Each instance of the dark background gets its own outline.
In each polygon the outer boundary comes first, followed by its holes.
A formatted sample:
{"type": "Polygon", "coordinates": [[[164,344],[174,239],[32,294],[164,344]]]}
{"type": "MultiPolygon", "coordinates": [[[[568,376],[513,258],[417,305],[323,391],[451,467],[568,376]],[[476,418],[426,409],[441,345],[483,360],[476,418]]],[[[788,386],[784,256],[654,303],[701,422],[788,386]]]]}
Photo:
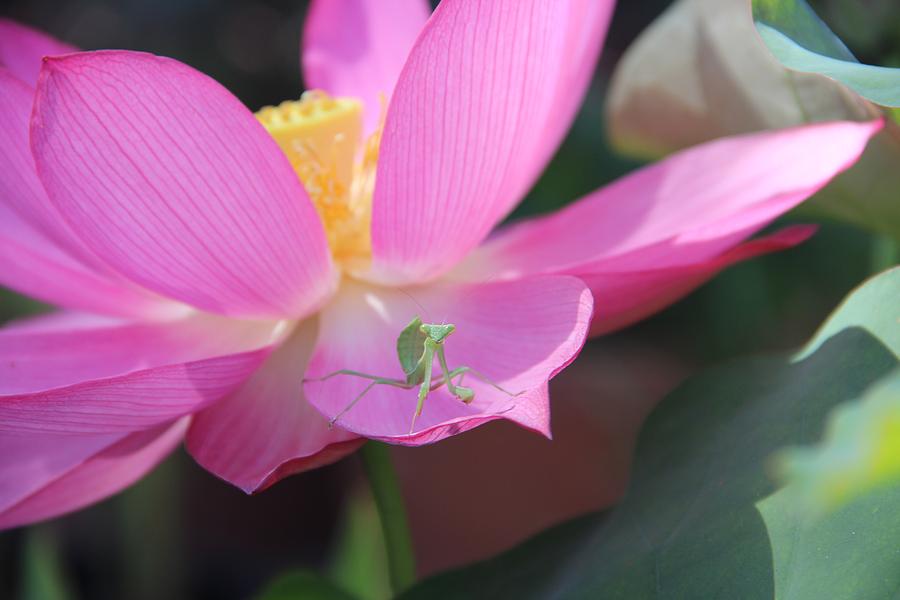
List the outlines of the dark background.
{"type": "MultiPolygon", "coordinates": [[[[488,556],[557,521],[614,503],[626,483],[633,433],[654,402],[691,371],[714,360],[801,344],[844,295],[872,271],[873,238],[846,225],[825,223],[817,236],[802,247],[735,267],[674,307],[626,331],[591,342],[579,360],[553,383],[555,442],[549,442],[505,424],[494,423],[430,448],[398,450],[395,454],[407,497],[422,574],[488,556]]],[[[27,573],[27,553],[58,560],[65,586],[75,598],[247,598],[278,573],[298,566],[330,571],[373,598],[383,593],[377,533],[355,457],[284,481],[253,498],[205,473],[181,450],[146,479],[112,500],[34,528],[0,533],[0,598],[41,597],[39,582],[47,575],[27,573]],[[347,538],[348,519],[370,538],[347,538]]],[[[303,88],[299,71],[299,37],[307,2],[182,0],[66,1],[22,0],[0,3],[0,13],[39,28],[84,49],[127,48],[171,56],[215,77],[253,109],[299,96],[303,88]]],[[[513,218],[554,209],[638,166],[615,155],[606,145],[602,121],[604,90],[618,58],[637,34],[665,8],[667,0],[620,1],[591,91],[573,130],[551,166],[513,218]]],[[[893,0],[813,2],[863,61],[900,65],[900,24],[887,18],[893,0]]],[[[0,289],[0,321],[47,309],[0,289]]]]}

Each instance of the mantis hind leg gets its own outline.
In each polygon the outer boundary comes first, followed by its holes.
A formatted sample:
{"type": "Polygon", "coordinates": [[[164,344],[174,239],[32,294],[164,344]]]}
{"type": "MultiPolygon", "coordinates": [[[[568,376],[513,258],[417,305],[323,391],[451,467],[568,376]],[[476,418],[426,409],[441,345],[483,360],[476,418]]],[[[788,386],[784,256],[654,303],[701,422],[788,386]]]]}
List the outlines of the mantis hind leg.
{"type": "MultiPolygon", "coordinates": [[[[329,421],[329,428],[333,427],[337,421],[353,408],[375,385],[387,385],[404,389],[410,389],[414,387],[398,380],[383,378],[371,378],[373,379],[354,399],[329,421]]],[[[345,375],[350,373],[341,373],[345,375]]]]}
{"type": "Polygon", "coordinates": [[[315,378],[304,379],[304,381],[324,381],[339,375],[345,375],[358,377],[375,381],[381,383],[401,386],[405,386],[407,382],[397,379],[393,379],[346,369],[342,369],[333,372],[321,377],[315,378]]]}

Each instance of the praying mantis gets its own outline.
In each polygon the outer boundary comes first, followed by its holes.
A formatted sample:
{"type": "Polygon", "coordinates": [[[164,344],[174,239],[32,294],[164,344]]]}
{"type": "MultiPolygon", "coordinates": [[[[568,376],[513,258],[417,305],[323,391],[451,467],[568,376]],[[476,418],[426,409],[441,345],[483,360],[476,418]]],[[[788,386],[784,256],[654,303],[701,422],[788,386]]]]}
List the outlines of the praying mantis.
{"type": "Polygon", "coordinates": [[[438,324],[424,323],[417,315],[401,332],[397,339],[397,352],[406,380],[378,376],[347,369],[338,370],[319,378],[307,379],[303,381],[323,381],[339,375],[346,375],[372,380],[349,404],[330,420],[329,426],[333,426],[338,420],[350,410],[376,385],[386,385],[409,390],[418,386],[417,404],[408,434],[413,434],[417,417],[421,415],[428,394],[446,385],[448,392],[467,405],[473,401],[475,394],[472,389],[461,385],[464,375],[469,374],[500,391],[512,397],[518,396],[525,392],[511,393],[472,368],[467,366],[461,366],[451,370],[448,366],[444,351],[444,342],[457,328],[452,324],[438,324]],[[433,379],[433,360],[436,354],[441,370],[440,379],[433,379]]]}

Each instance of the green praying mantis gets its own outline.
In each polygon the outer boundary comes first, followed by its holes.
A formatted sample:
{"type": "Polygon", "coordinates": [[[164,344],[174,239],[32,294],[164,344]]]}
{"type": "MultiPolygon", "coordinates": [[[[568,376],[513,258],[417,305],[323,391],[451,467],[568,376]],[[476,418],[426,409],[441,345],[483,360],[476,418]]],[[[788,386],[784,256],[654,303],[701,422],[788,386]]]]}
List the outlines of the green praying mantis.
{"type": "Polygon", "coordinates": [[[423,409],[425,400],[429,394],[445,385],[451,394],[464,403],[470,404],[476,395],[471,388],[462,386],[463,376],[469,374],[500,391],[512,397],[518,396],[525,392],[511,393],[472,368],[467,366],[461,366],[451,370],[448,366],[444,350],[445,341],[457,328],[452,324],[437,324],[423,323],[420,317],[416,316],[401,332],[397,339],[397,352],[406,380],[378,376],[347,369],[335,371],[320,378],[303,380],[307,381],[323,381],[339,375],[346,375],[372,380],[349,404],[330,420],[331,427],[351,409],[376,385],[387,385],[407,390],[419,387],[417,402],[409,432],[413,433],[416,421],[423,409]],[[433,376],[433,360],[436,354],[441,370],[440,376],[436,381],[433,376]]]}

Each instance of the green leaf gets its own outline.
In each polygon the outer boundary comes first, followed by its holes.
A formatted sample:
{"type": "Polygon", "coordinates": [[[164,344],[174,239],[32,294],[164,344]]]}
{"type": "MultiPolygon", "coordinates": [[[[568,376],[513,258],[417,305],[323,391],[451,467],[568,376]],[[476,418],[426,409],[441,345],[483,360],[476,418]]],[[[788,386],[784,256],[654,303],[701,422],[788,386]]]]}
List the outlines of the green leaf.
{"type": "Polygon", "coordinates": [[[356,600],[355,597],[346,592],[327,579],[313,572],[304,570],[297,570],[284,575],[269,584],[266,588],[255,600],[356,600]]]}
{"type": "Polygon", "coordinates": [[[810,51],[829,57],[846,61],[856,61],[855,57],[843,43],[827,26],[804,0],[752,0],[753,17],[757,22],[767,24],[803,45],[810,51]]]}
{"type": "Polygon", "coordinates": [[[877,600],[893,596],[900,585],[900,487],[884,487],[809,525],[799,512],[794,488],[777,484],[769,474],[772,455],[784,447],[809,444],[820,438],[829,412],[840,403],[859,397],[871,384],[899,368],[900,340],[897,299],[900,295],[900,268],[875,277],[851,295],[800,353],[739,360],[697,375],[671,394],[652,415],[640,437],[632,485],[624,501],[607,515],[591,515],[549,531],[506,554],[469,568],[428,579],[402,598],[589,598],[593,599],[694,598],[877,600]]]}
{"type": "Polygon", "coordinates": [[[825,440],[817,447],[789,448],[779,456],[777,467],[785,480],[794,483],[799,497],[797,501],[813,516],[830,512],[875,489],[896,484],[900,479],[900,371],[895,371],[866,392],[859,401],[842,405],[836,408],[829,419],[825,440]]]}
{"type": "Polygon", "coordinates": [[[842,83],[870,101],[885,106],[900,107],[900,69],[861,64],[827,26],[818,17],[804,0],[753,0],[753,15],[759,34],[773,55],[787,67],[796,71],[821,74],[842,83]]]}

